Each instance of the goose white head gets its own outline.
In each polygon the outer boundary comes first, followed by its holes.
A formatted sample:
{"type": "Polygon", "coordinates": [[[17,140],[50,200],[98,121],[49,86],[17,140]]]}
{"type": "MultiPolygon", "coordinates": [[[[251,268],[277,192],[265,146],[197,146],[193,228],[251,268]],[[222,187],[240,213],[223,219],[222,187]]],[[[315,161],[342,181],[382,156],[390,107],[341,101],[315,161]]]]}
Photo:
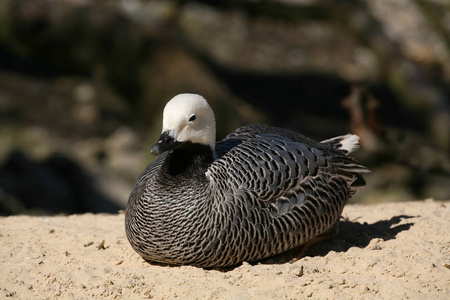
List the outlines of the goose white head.
{"type": "Polygon", "coordinates": [[[157,155],[162,153],[175,147],[179,144],[184,142],[188,142],[210,146],[211,149],[214,150],[216,134],[215,120],[214,113],[206,100],[202,96],[195,94],[179,94],[170,100],[166,105],[163,112],[163,127],[161,136],[156,144],[152,148],[151,154],[157,155]]]}

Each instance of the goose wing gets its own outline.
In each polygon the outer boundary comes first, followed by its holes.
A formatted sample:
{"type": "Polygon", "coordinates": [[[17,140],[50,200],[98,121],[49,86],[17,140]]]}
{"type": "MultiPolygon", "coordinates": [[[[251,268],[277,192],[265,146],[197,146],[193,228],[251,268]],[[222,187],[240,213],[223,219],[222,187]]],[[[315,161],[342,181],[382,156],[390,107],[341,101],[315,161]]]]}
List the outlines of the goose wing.
{"type": "MultiPolygon", "coordinates": [[[[369,171],[353,159],[346,156],[344,152],[338,151],[328,143],[322,144],[309,139],[300,134],[283,129],[264,126],[252,125],[252,127],[241,128],[229,135],[216,145],[216,154],[218,158],[209,168],[207,175],[212,183],[225,194],[229,193],[234,194],[249,193],[260,201],[269,202],[271,206],[279,207],[275,210],[280,214],[289,210],[294,206],[303,203],[308,196],[321,195],[328,195],[327,189],[343,189],[345,194],[350,195],[360,186],[365,185],[361,174],[369,171]]],[[[332,192],[341,194],[342,190],[332,192]]],[[[340,197],[346,200],[347,196],[340,197]]]]}

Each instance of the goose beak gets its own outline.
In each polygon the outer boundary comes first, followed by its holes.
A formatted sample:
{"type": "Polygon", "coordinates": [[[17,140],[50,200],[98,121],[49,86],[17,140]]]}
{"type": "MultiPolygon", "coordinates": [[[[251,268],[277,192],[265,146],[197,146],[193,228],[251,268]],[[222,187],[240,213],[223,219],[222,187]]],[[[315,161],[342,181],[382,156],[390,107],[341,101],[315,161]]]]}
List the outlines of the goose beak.
{"type": "Polygon", "coordinates": [[[155,156],[159,155],[165,152],[166,151],[170,150],[177,146],[179,143],[173,136],[173,131],[164,131],[161,135],[157,142],[151,149],[150,153],[155,156]]]}

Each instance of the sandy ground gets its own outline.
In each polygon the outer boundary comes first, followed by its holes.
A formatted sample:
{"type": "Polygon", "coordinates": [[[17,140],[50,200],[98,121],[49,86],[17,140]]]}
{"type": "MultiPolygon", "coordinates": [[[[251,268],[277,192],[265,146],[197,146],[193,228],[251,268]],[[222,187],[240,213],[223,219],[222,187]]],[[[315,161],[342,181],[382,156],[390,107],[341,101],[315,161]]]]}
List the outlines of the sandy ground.
{"type": "Polygon", "coordinates": [[[91,214],[50,217],[17,216],[0,218],[0,298],[25,299],[174,299],[332,299],[450,299],[450,202],[439,202],[429,201],[367,205],[347,205],[343,215],[347,220],[340,223],[340,233],[334,240],[314,246],[306,257],[294,263],[271,265],[250,265],[246,263],[230,271],[206,270],[194,267],[168,267],[151,265],[143,261],[130,247],[124,233],[124,215],[95,215],[91,214]]]}

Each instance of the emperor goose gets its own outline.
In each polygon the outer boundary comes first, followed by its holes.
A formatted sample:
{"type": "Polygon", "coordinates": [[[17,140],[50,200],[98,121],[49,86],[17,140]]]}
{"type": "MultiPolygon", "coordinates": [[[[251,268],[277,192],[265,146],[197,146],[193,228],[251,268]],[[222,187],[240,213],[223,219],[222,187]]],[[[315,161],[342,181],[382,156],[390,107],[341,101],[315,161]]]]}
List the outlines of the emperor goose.
{"type": "Polygon", "coordinates": [[[244,261],[258,261],[296,248],[336,228],[344,206],[352,194],[365,183],[362,174],[370,171],[346,155],[358,148],[359,136],[348,134],[318,143],[296,132],[262,125],[252,125],[241,127],[219,142],[215,141],[216,130],[214,112],[202,96],[194,94],[180,94],[169,101],[164,108],[162,134],[151,150],[152,155],[160,155],[140,176],[129,198],[125,219],[127,237],[132,247],[147,261],[171,265],[192,265],[202,267],[223,267],[236,265],[244,261]]]}

